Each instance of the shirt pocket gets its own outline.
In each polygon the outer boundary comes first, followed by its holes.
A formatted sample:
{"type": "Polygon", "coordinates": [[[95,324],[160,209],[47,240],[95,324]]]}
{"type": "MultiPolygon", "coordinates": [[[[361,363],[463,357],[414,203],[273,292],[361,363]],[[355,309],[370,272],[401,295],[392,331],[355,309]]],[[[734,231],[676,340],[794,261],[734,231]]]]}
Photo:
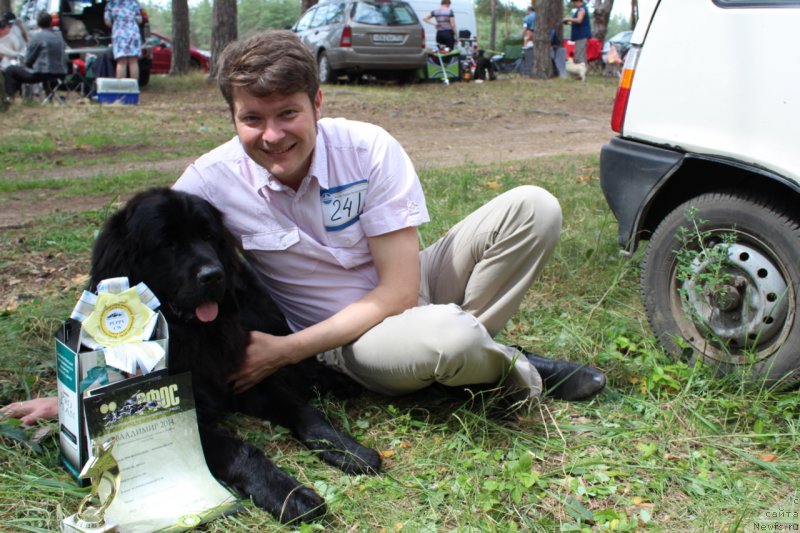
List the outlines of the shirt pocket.
{"type": "Polygon", "coordinates": [[[327,233],[328,248],[339,264],[346,269],[350,269],[361,266],[372,261],[369,249],[368,241],[359,224],[355,224],[344,229],[327,233]]]}
{"type": "Polygon", "coordinates": [[[259,257],[259,264],[266,270],[266,274],[272,277],[282,277],[287,273],[298,275],[307,275],[316,271],[319,263],[317,259],[302,253],[301,239],[299,229],[295,228],[282,228],[259,233],[242,235],[241,239],[243,248],[259,257]]]}
{"type": "Polygon", "coordinates": [[[246,250],[278,251],[287,249],[293,245],[298,243],[300,239],[299,230],[295,228],[286,229],[283,228],[275,230],[253,234],[242,235],[242,247],[246,250]]]}
{"type": "Polygon", "coordinates": [[[367,239],[359,223],[357,222],[348,227],[334,231],[328,231],[326,234],[328,245],[334,248],[346,248],[351,249],[360,245],[367,247],[367,239]]]}

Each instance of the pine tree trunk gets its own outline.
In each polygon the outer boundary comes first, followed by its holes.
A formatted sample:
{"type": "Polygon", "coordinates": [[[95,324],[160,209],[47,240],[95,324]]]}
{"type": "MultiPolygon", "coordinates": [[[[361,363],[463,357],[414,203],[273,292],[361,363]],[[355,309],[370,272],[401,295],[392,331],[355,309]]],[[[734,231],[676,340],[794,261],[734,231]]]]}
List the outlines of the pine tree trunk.
{"type": "Polygon", "coordinates": [[[301,0],[301,13],[305,13],[304,12],[318,3],[318,0],[301,0]]]}
{"type": "Polygon", "coordinates": [[[599,41],[605,41],[609,22],[613,6],[614,0],[594,0],[592,18],[592,36],[599,41]]]}
{"type": "Polygon", "coordinates": [[[212,21],[211,49],[212,61],[210,76],[213,77],[216,75],[217,65],[216,60],[228,44],[236,40],[238,35],[237,26],[237,5],[236,0],[214,0],[213,8],[212,21]]]}
{"type": "Polygon", "coordinates": [[[496,8],[497,2],[496,0],[491,0],[491,15],[490,38],[489,49],[494,50],[496,49],[496,40],[497,34],[496,30],[497,24],[497,12],[496,8]]]}
{"type": "MultiPolygon", "coordinates": [[[[8,11],[12,11],[12,4],[11,0],[0,0],[0,14],[4,13],[8,11]]],[[[14,13],[17,14],[19,13],[14,13]]]]}
{"type": "Polygon", "coordinates": [[[179,75],[186,74],[190,67],[189,38],[190,33],[188,0],[172,0],[172,62],[170,72],[171,75],[179,75]]]}
{"type": "Polygon", "coordinates": [[[534,32],[534,50],[533,77],[544,79],[548,79],[554,76],[554,70],[551,55],[552,48],[551,43],[551,33],[553,29],[559,30],[564,14],[564,6],[562,0],[540,0],[537,4],[537,13],[534,32]]]}

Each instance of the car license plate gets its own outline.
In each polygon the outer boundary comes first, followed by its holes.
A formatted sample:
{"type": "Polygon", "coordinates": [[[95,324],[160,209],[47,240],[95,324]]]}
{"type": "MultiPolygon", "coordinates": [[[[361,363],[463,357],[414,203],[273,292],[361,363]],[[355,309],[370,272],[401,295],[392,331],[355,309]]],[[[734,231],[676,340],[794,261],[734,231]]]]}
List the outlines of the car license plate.
{"type": "Polygon", "coordinates": [[[404,35],[388,34],[374,34],[373,37],[373,41],[377,43],[402,43],[404,39],[404,35]]]}

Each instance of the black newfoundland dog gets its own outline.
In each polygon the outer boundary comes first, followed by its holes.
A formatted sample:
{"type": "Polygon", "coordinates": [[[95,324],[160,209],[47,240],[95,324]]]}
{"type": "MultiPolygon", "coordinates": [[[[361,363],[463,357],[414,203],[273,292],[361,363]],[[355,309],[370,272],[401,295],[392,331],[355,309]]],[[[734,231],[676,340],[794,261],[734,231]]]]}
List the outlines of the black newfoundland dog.
{"type": "Polygon", "coordinates": [[[244,357],[250,329],[278,335],[290,333],[286,323],[248,262],[235,238],[224,228],[221,213],[201,198],[161,187],[139,193],[107,221],[96,242],[92,258],[90,289],[95,291],[97,283],[109,277],[127,276],[132,284],[144,281],[160,300],[169,326],[169,370],[173,373],[191,371],[205,459],[213,475],[284,522],[315,519],[325,514],[325,503],[318,494],[278,468],[260,450],[217,427],[224,412],[237,410],[287,427],[305,445],[319,454],[324,461],[348,473],[375,473],[381,468],[380,454],[357,443],[351,436],[333,427],[322,413],[307,403],[313,388],[338,390],[355,386],[343,376],[320,365],[313,359],[283,368],[243,394],[234,395],[227,381],[244,357]]]}

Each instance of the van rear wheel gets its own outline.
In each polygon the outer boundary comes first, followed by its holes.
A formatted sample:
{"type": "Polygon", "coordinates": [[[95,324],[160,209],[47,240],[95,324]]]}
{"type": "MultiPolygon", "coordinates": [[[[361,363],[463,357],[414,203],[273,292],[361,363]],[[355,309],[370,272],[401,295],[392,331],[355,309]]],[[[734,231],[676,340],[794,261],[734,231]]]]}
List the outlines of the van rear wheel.
{"type": "Polygon", "coordinates": [[[667,350],[677,356],[701,357],[724,373],[747,371],[751,380],[787,386],[800,382],[800,321],[798,317],[800,277],[800,223],[788,208],[775,207],[768,199],[733,191],[701,195],[680,205],[663,220],[651,237],[642,267],[641,280],[644,304],[652,329],[667,350]]]}

